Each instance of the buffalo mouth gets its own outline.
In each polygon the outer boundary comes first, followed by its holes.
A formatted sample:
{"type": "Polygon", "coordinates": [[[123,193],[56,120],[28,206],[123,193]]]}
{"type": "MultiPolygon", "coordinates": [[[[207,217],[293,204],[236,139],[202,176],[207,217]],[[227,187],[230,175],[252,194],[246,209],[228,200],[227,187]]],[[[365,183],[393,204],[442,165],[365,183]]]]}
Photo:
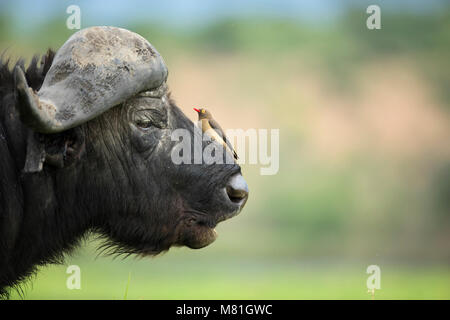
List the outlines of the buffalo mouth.
{"type": "Polygon", "coordinates": [[[227,214],[220,215],[215,218],[210,218],[203,214],[200,215],[196,213],[182,222],[182,226],[180,234],[179,244],[186,246],[192,249],[199,249],[205,247],[214,242],[217,238],[218,234],[215,228],[218,223],[222,222],[231,218],[238,214],[240,210],[227,214]]]}

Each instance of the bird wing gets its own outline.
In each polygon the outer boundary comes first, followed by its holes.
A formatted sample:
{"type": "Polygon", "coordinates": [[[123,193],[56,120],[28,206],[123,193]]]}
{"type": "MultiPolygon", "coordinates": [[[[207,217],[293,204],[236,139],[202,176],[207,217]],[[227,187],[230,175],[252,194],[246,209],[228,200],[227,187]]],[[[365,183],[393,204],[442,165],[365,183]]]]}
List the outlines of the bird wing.
{"type": "Polygon", "coordinates": [[[209,123],[211,127],[212,128],[216,131],[229,148],[232,152],[235,159],[238,159],[237,153],[235,151],[229,140],[227,138],[223,130],[219,124],[213,119],[209,119],[209,123]]]}

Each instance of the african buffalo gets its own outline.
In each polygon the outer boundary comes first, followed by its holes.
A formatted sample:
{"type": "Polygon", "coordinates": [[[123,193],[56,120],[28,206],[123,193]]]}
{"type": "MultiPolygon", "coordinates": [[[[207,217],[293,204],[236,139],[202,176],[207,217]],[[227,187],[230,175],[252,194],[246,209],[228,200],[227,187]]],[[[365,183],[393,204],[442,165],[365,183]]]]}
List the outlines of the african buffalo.
{"type": "MultiPolygon", "coordinates": [[[[88,232],[95,232],[104,237],[116,253],[155,255],[174,246],[201,248],[213,242],[216,238],[215,225],[239,213],[248,199],[248,189],[238,164],[174,164],[171,158],[171,151],[176,143],[171,138],[171,131],[184,127],[191,136],[202,134],[174,103],[169,94],[166,83],[168,72],[163,59],[151,44],[139,35],[124,29],[109,27],[92,27],[77,32],[54,54],[51,50],[40,59],[34,58],[26,70],[20,60],[12,71],[3,57],[0,62],[0,294],[6,297],[10,289],[34,272],[38,265],[62,262],[63,254],[73,249],[88,232]]],[[[215,142],[203,141],[201,146],[215,142]]]]}

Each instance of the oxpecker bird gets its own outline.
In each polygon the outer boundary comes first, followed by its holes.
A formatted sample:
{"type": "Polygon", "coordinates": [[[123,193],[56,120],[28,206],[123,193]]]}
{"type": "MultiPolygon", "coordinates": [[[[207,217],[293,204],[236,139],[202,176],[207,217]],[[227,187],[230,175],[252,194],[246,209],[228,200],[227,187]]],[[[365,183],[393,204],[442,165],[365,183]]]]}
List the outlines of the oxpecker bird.
{"type": "Polygon", "coordinates": [[[238,159],[238,156],[230,142],[224,134],[223,130],[217,122],[212,116],[212,115],[207,109],[201,108],[200,109],[194,108],[194,109],[198,114],[198,124],[202,129],[203,132],[208,134],[211,138],[211,139],[216,141],[224,146],[226,150],[227,150],[232,154],[235,159],[238,159]]]}

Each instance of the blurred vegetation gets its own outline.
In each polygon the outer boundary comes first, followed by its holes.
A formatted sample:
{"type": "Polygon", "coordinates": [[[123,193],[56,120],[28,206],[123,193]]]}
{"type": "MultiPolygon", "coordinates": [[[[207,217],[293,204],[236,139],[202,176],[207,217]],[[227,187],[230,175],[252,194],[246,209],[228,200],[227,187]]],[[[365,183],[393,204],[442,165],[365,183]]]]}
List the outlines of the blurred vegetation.
{"type": "MultiPolygon", "coordinates": [[[[67,275],[63,266],[52,266],[39,273],[39,275],[23,287],[26,299],[104,299],[123,300],[125,293],[128,300],[155,299],[362,299],[371,299],[366,287],[365,264],[351,265],[301,264],[294,261],[283,262],[262,260],[222,259],[215,261],[191,253],[189,256],[183,256],[183,264],[178,257],[168,255],[160,259],[154,259],[145,266],[132,261],[98,261],[89,268],[81,268],[81,290],[66,290],[67,275]]],[[[447,299],[450,295],[450,271],[440,267],[407,267],[395,265],[382,265],[382,275],[381,290],[376,290],[375,299],[447,299]]],[[[13,298],[20,299],[20,295],[14,294],[13,298]]]]}
{"type": "MultiPolygon", "coordinates": [[[[189,28],[185,30],[166,28],[146,22],[138,22],[123,26],[131,29],[149,39],[160,49],[164,56],[189,51],[195,55],[212,53],[229,54],[235,52],[251,54],[256,57],[272,57],[277,55],[301,53],[302,57],[316,57],[317,63],[322,63],[329,71],[329,75],[336,77],[336,81],[346,85],[350,80],[347,76],[362,63],[385,56],[407,55],[418,63],[428,78],[448,103],[450,99],[450,59],[450,4],[444,9],[433,14],[420,15],[408,12],[403,13],[395,12],[383,14],[381,31],[373,31],[365,28],[366,12],[361,8],[349,9],[335,24],[313,25],[287,19],[265,19],[260,17],[223,20],[203,28],[189,28]]],[[[0,14],[0,44],[16,47],[17,51],[29,56],[33,51],[40,52],[49,47],[58,48],[74,32],[61,26],[65,25],[65,16],[47,21],[27,34],[17,34],[17,28],[11,23],[11,19],[6,12],[0,14]]]]}
{"type": "MultiPolygon", "coordinates": [[[[169,79],[177,101],[198,103],[205,95],[206,103],[229,106],[231,111],[248,111],[247,127],[280,128],[280,172],[274,176],[260,176],[257,166],[244,165],[243,170],[251,190],[250,200],[242,214],[218,227],[220,237],[216,243],[199,251],[175,248],[163,257],[149,260],[112,262],[108,259],[92,260],[94,243],[68,258],[67,264],[79,264],[93,282],[85,282],[86,287],[80,292],[64,290],[64,267],[50,267],[41,273],[29,297],[106,298],[120,299],[124,295],[128,274],[132,272],[128,297],[135,298],[365,298],[365,268],[370,264],[380,264],[384,277],[380,298],[450,298],[450,154],[448,150],[448,135],[450,96],[450,5],[442,10],[424,14],[384,12],[382,16],[382,30],[370,31],[365,26],[367,15],[362,8],[352,8],[336,21],[323,24],[314,24],[286,19],[251,17],[218,21],[207,26],[183,29],[167,28],[141,21],[119,26],[135,31],[151,41],[166,60],[170,70],[169,79]],[[418,87],[380,87],[389,94],[380,101],[380,110],[361,118],[348,118],[365,110],[361,105],[373,98],[366,92],[375,71],[386,75],[385,80],[395,79],[396,73],[406,72],[405,83],[410,85],[410,74],[418,74],[418,87]],[[316,140],[317,133],[334,130],[346,131],[346,126],[359,126],[346,139],[361,138],[362,146],[346,153],[340,161],[332,159],[344,148],[337,142],[336,150],[323,154],[316,140]],[[414,101],[416,90],[427,93],[417,111],[407,109],[395,123],[382,107],[392,99],[402,100],[407,108],[414,101]],[[328,116],[330,112],[345,120],[343,128],[321,127],[315,131],[316,119],[328,116]],[[430,110],[442,124],[433,132],[435,123],[423,115],[422,131],[407,121],[415,111],[420,123],[422,113],[430,110]],[[406,122],[408,133],[404,140],[395,140],[396,126],[406,122]],[[388,136],[387,142],[376,136],[372,121],[380,121],[381,131],[388,136]],[[432,143],[420,142],[429,129],[432,143]],[[417,151],[409,151],[404,145],[417,145],[417,151]]],[[[65,28],[65,16],[48,21],[28,32],[20,32],[4,11],[0,16],[0,49],[7,49],[7,55],[31,57],[35,53],[43,53],[49,47],[58,48],[74,32],[65,28]]]]}

